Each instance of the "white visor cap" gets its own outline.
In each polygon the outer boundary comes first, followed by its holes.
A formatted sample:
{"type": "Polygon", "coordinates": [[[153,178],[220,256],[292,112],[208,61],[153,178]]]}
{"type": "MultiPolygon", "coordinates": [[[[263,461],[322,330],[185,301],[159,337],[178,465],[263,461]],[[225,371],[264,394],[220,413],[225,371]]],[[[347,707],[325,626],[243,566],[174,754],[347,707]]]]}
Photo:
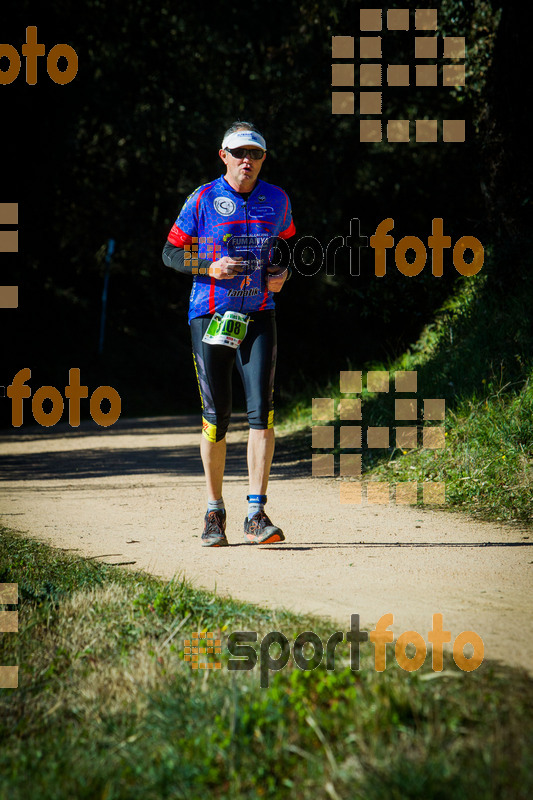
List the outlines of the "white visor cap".
{"type": "Polygon", "coordinates": [[[222,143],[222,149],[230,148],[230,149],[254,145],[259,147],[266,151],[266,143],[263,137],[258,132],[247,130],[238,130],[225,137],[222,143]]]}

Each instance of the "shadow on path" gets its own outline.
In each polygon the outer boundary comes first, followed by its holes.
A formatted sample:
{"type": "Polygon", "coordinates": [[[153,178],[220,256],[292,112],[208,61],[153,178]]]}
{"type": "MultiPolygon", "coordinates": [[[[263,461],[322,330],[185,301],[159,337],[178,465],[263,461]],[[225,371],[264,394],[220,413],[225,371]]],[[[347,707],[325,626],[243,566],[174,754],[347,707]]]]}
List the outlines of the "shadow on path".
{"type": "MultiPolygon", "coordinates": [[[[65,424],[56,426],[52,429],[35,426],[28,429],[15,429],[2,432],[0,436],[0,481],[100,478],[114,476],[149,474],[204,477],[199,451],[200,432],[200,418],[195,416],[152,419],[119,420],[114,426],[107,429],[86,421],[76,430],[65,424]],[[50,440],[98,437],[106,436],[105,446],[100,442],[93,448],[82,447],[63,451],[49,451],[1,456],[2,444],[13,442],[46,442],[50,440]],[[198,435],[198,444],[179,446],[153,446],[153,441],[145,445],[146,438],[156,435],[173,435],[177,434],[198,435]],[[113,447],[113,438],[118,435],[134,436],[136,447],[113,447]]],[[[271,478],[286,479],[311,476],[310,455],[310,442],[306,443],[299,437],[278,439],[271,474],[271,478]]],[[[225,475],[246,477],[246,442],[228,443],[225,475]]],[[[233,431],[246,431],[244,415],[235,415],[232,425],[233,431]]]]}
{"type": "MultiPolygon", "coordinates": [[[[402,542],[380,543],[353,542],[349,543],[344,542],[314,543],[303,543],[297,546],[285,545],[276,546],[268,545],[263,546],[265,550],[298,551],[318,549],[345,548],[408,547],[421,547],[425,548],[438,547],[450,548],[461,547],[467,548],[480,547],[533,547],[533,542],[505,542],[448,542],[402,542]]],[[[250,546],[244,542],[229,545],[234,547],[241,546],[250,546]]]]}

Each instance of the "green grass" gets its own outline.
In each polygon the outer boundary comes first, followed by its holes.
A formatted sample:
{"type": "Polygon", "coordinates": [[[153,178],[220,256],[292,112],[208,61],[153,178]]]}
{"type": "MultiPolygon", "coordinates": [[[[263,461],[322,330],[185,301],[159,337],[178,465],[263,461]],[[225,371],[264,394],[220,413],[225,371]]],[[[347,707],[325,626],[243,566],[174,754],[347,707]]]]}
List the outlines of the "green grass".
{"type": "Polygon", "coordinates": [[[260,609],[197,590],[177,579],[168,583],[52,549],[4,530],[0,539],[0,581],[19,583],[19,634],[2,634],[0,664],[20,664],[19,689],[1,691],[0,795],[1,799],[128,798],[276,798],[292,797],[375,800],[415,798],[488,798],[514,800],[529,797],[533,788],[533,681],[523,672],[484,662],[476,672],[463,673],[447,658],[444,673],[432,672],[429,658],[418,672],[407,673],[389,662],[381,674],[373,669],[373,645],[361,645],[361,670],[350,670],[346,645],[340,645],[335,670],[301,671],[290,659],[285,669],[271,674],[269,689],[260,689],[259,663],[252,671],[229,671],[226,637],[235,630],[259,631],[259,641],[266,632],[279,629],[291,643],[304,630],[314,630],[324,642],[338,626],[323,620],[260,609]],[[194,672],[183,659],[183,639],[204,628],[222,636],[222,670],[194,672]]]}
{"type": "MultiPolygon", "coordinates": [[[[390,450],[363,450],[363,478],[396,481],[445,481],[447,505],[477,514],[481,517],[531,524],[533,517],[533,276],[529,262],[531,249],[521,242],[495,255],[488,253],[494,264],[488,273],[460,279],[454,292],[422,332],[417,342],[399,357],[387,363],[363,365],[363,372],[369,369],[386,370],[390,375],[390,391],[386,394],[368,393],[364,382],[362,391],[363,426],[390,426],[390,450]],[[433,451],[423,448],[420,433],[417,449],[406,451],[395,447],[395,398],[413,394],[394,395],[394,373],[400,370],[416,370],[418,383],[417,399],[418,421],[398,424],[423,426],[423,398],[444,398],[446,402],[446,448],[433,451]],[[506,268],[509,262],[513,264],[514,283],[500,281],[497,270],[506,268]]],[[[305,434],[310,447],[311,397],[327,397],[340,398],[338,373],[329,382],[312,388],[311,396],[302,396],[283,409],[281,430],[291,431],[292,438],[301,445],[305,434]]],[[[348,361],[340,369],[362,369],[348,361]]],[[[339,434],[337,430],[335,452],[339,453],[339,434]]],[[[341,423],[337,415],[334,424],[338,429],[341,423]]]]}
{"type": "Polygon", "coordinates": [[[488,383],[485,392],[460,401],[454,409],[448,413],[446,423],[446,447],[444,451],[403,451],[400,457],[391,459],[373,470],[373,474],[395,482],[405,480],[429,480],[444,481],[446,485],[446,499],[449,504],[481,515],[485,518],[525,523],[533,522],[533,381],[530,377],[518,392],[508,391],[488,383]]]}

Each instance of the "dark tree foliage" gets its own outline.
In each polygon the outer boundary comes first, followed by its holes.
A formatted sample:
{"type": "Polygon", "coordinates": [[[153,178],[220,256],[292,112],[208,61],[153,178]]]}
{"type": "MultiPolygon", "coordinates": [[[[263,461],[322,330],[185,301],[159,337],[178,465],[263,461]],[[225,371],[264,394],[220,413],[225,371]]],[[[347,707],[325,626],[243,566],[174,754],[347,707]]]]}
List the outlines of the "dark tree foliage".
{"type": "MultiPolygon", "coordinates": [[[[360,3],[319,1],[298,5],[281,2],[230,4],[212,16],[194,3],[85,0],[58,0],[48,4],[13,3],[10,21],[3,20],[3,40],[21,49],[27,25],[35,25],[48,51],[57,42],[69,42],[79,54],[79,74],[71,84],[57,87],[48,77],[41,58],[37,86],[26,85],[23,72],[12,85],[0,86],[3,112],[3,199],[20,203],[21,255],[5,259],[4,282],[20,285],[20,309],[4,313],[10,335],[4,383],[23,365],[32,368],[32,384],[66,385],[69,367],[78,366],[90,388],[107,382],[121,391],[125,413],[170,413],[197,406],[186,316],[190,281],[162,267],[160,252],[171,224],[189,192],[222,172],[217,153],[223,129],[236,118],[252,119],[266,134],[270,150],[262,177],[285,188],[291,197],[298,236],[314,236],[324,248],[336,236],[349,236],[351,219],[359,218],[363,235],[370,237],[382,219],[393,217],[395,241],[408,234],[427,240],[433,218],[442,217],[452,241],[469,233],[487,245],[499,235],[519,235],[527,224],[532,195],[525,188],[522,158],[530,110],[521,99],[520,69],[526,73],[525,28],[517,24],[517,3],[499,4],[485,0],[439,3],[439,34],[467,36],[467,86],[463,89],[405,87],[384,90],[384,116],[392,118],[466,118],[468,140],[463,144],[360,144],[358,116],[331,115],[331,35],[358,35],[360,3]],[[108,238],[116,239],[116,251],[111,268],[104,353],[97,355],[105,255],[108,238]]],[[[349,275],[347,254],[339,258],[334,276],[323,268],[310,278],[295,274],[278,299],[281,348],[278,378],[286,393],[323,380],[338,370],[401,353],[452,289],[457,276],[449,251],[443,279],[431,277],[430,258],[422,275],[409,279],[397,272],[391,250],[386,278],[374,277],[372,250],[362,249],[361,276],[349,275]],[[308,323],[320,314],[325,326],[308,323]]],[[[385,62],[414,64],[412,32],[387,34],[383,39],[385,62]]]]}

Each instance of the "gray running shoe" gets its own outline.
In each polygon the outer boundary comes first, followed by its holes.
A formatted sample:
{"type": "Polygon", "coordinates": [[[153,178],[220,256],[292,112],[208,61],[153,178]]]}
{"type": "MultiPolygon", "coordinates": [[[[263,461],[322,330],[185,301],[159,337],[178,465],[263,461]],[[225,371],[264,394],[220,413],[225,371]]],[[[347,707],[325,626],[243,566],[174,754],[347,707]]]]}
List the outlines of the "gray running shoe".
{"type": "Polygon", "coordinates": [[[265,544],[282,542],[286,539],[281,529],[273,525],[271,521],[264,511],[260,509],[250,520],[246,516],[244,522],[244,538],[246,543],[251,544],[265,544]]]}
{"type": "Polygon", "coordinates": [[[204,519],[204,530],[202,534],[202,546],[228,546],[228,542],[225,534],[226,522],[226,512],[223,508],[222,510],[215,510],[207,512],[204,519]]]}

